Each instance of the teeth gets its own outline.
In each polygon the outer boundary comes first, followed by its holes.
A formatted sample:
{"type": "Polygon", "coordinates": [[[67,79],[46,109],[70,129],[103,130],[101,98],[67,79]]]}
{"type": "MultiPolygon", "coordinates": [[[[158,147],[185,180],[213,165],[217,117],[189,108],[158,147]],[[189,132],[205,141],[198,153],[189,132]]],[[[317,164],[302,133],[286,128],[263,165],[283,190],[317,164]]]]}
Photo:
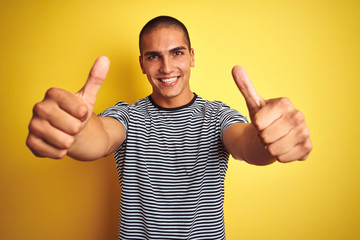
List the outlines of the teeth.
{"type": "Polygon", "coordinates": [[[173,78],[164,79],[160,79],[161,82],[166,83],[171,83],[176,81],[177,79],[177,77],[173,77],[173,78]]]}

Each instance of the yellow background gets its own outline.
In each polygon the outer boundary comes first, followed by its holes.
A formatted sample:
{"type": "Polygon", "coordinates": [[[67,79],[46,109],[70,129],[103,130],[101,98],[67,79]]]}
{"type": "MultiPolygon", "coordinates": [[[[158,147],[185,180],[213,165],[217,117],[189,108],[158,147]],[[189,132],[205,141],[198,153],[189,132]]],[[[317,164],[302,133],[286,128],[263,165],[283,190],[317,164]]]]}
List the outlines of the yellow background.
{"type": "Polygon", "coordinates": [[[247,239],[360,239],[359,128],[359,116],[360,1],[330,1],[241,1],[150,1],[130,0],[46,1],[2,0],[0,4],[0,84],[1,128],[0,145],[1,151],[0,184],[0,239],[50,239],[87,240],[116,239],[120,191],[112,156],[98,161],[84,163],[69,159],[59,160],[42,159],[34,157],[24,144],[33,104],[41,100],[48,87],[59,87],[75,92],[82,87],[95,57],[106,54],[111,60],[110,72],[99,94],[95,109],[97,113],[119,100],[132,102],[150,93],[150,88],[138,65],[138,32],[149,19],[162,14],[171,15],[183,21],[189,30],[196,57],[191,79],[193,91],[210,100],[220,100],[248,115],[243,99],[232,80],[230,72],[233,65],[241,63],[247,70],[258,92],[265,98],[287,96],[303,111],[311,131],[314,148],[308,161],[288,164],[276,163],[266,167],[255,167],[231,159],[226,179],[225,214],[227,240],[247,239]]]}

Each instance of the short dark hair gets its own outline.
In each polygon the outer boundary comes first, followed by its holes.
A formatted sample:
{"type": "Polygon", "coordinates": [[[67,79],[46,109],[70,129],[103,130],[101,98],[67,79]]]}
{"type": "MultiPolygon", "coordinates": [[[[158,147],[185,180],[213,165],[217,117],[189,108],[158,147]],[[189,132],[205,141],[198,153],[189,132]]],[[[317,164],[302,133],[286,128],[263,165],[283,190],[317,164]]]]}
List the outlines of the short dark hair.
{"type": "Polygon", "coordinates": [[[139,36],[139,45],[140,55],[142,55],[142,48],[141,44],[142,38],[144,34],[149,33],[158,27],[169,27],[177,28],[183,31],[186,43],[187,43],[189,50],[191,49],[191,44],[189,35],[187,29],[184,24],[175,18],[174,17],[166,16],[159,16],[155,18],[154,18],[147,23],[142,29],[139,36]]]}

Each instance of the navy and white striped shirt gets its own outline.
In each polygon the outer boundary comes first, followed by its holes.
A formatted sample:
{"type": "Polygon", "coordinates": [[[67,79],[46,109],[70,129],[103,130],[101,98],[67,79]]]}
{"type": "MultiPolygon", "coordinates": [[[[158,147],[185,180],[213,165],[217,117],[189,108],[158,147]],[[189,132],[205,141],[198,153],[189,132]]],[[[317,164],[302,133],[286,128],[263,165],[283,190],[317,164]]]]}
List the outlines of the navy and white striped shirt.
{"type": "Polygon", "coordinates": [[[214,239],[218,240],[225,239],[223,211],[224,191],[224,181],[229,155],[222,142],[222,135],[227,127],[237,122],[247,122],[246,118],[237,111],[218,101],[209,102],[196,95],[190,103],[182,107],[170,109],[159,107],[149,96],[131,105],[120,101],[99,115],[115,118],[123,124],[126,130],[126,138],[124,142],[114,153],[121,187],[121,210],[119,228],[119,239],[214,239]]]}

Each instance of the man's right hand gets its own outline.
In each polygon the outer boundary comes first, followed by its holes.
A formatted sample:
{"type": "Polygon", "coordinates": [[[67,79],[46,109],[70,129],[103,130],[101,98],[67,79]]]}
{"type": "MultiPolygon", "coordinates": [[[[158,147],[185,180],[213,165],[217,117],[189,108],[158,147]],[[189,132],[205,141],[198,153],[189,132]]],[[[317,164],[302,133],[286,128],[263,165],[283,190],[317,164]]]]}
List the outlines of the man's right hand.
{"type": "Polygon", "coordinates": [[[47,91],[44,100],[36,104],[33,109],[33,116],[29,125],[29,133],[26,142],[27,145],[34,154],[39,157],[47,157],[56,159],[60,159],[64,157],[75,141],[76,136],[83,130],[92,115],[93,110],[96,99],[97,93],[106,77],[110,64],[109,58],[102,56],[95,61],[87,80],[83,88],[77,93],[71,93],[62,89],[52,88],[47,91]]]}

